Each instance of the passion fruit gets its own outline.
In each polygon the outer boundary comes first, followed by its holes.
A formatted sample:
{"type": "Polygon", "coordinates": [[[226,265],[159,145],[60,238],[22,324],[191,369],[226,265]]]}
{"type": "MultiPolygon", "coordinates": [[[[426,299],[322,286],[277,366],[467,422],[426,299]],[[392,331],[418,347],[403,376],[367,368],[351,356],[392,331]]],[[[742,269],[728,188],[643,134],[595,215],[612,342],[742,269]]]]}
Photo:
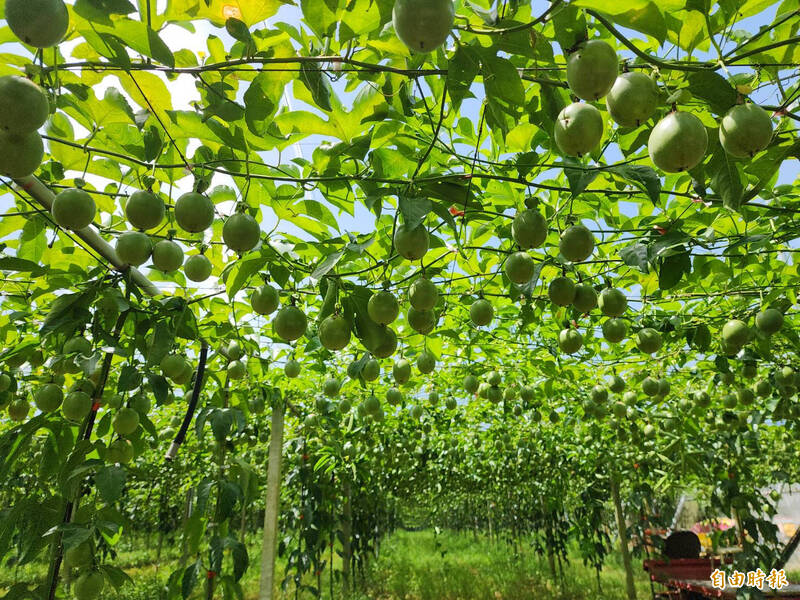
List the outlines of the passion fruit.
{"type": "Polygon", "coordinates": [[[663,342],[661,334],[654,329],[647,327],[637,332],[635,341],[639,350],[647,354],[652,354],[661,349],[663,342]]]}
{"type": "Polygon", "coordinates": [[[363,342],[366,348],[377,358],[386,358],[392,355],[395,351],[397,347],[397,337],[395,332],[389,326],[383,326],[373,331],[372,331],[364,338],[363,342]]]}
{"type": "Polygon", "coordinates": [[[259,241],[261,233],[260,227],[258,223],[251,215],[244,213],[236,213],[228,218],[223,226],[222,233],[223,240],[226,246],[232,250],[240,254],[246,252],[255,248],[259,241]]]}
{"type": "MultiPolygon", "coordinates": [[[[388,403],[395,406],[402,403],[403,397],[402,392],[394,387],[390,387],[387,391],[385,396],[388,403]]],[[[378,409],[380,409],[380,404],[378,403],[378,409]]],[[[375,397],[375,401],[378,402],[376,398],[375,397]]]]}
{"type": "Polygon", "coordinates": [[[784,321],[784,316],[782,312],[774,308],[768,308],[761,311],[756,315],[755,322],[757,329],[766,335],[770,336],[776,333],[782,328],[784,321]]]}
{"type": "Polygon", "coordinates": [[[494,313],[494,309],[491,302],[483,298],[478,298],[470,307],[470,320],[477,326],[486,326],[492,321],[494,313]]]}
{"type": "Polygon", "coordinates": [[[432,332],[436,325],[437,319],[435,311],[431,310],[418,310],[412,306],[408,309],[407,316],[408,322],[412,329],[423,335],[427,335],[428,333],[432,332]]]}
{"type": "Polygon", "coordinates": [[[579,284],[575,286],[575,295],[572,304],[580,313],[585,314],[590,312],[597,306],[598,298],[596,291],[591,285],[579,284]]]}
{"type": "Polygon", "coordinates": [[[23,398],[18,398],[9,403],[7,410],[9,418],[13,421],[18,422],[24,421],[27,417],[30,411],[30,405],[27,399],[23,398]]]}
{"type": "Polygon", "coordinates": [[[567,82],[571,91],[582,100],[594,101],[608,94],[614,84],[618,74],[618,58],[616,53],[610,45],[601,40],[588,40],[579,46],[567,59],[567,82]]]}
{"type": "Polygon", "coordinates": [[[416,365],[421,374],[429,374],[436,368],[436,358],[434,354],[428,350],[424,350],[417,356],[416,365]]]}
{"type": "Polygon", "coordinates": [[[462,381],[462,384],[464,388],[468,393],[473,394],[477,391],[480,384],[478,378],[471,374],[467,374],[469,375],[465,375],[462,381]]]}
{"type": "Polygon", "coordinates": [[[68,29],[69,19],[67,8],[63,0],[6,0],[5,7],[5,18],[12,32],[24,43],[39,48],[45,48],[57,45],[64,37],[68,29]]]}
{"type": "Polygon", "coordinates": [[[374,381],[378,379],[380,375],[380,366],[377,360],[371,358],[367,360],[362,369],[361,374],[362,378],[366,381],[374,381]]]}
{"type": "Polygon", "coordinates": [[[535,264],[530,255],[525,252],[520,251],[512,254],[507,258],[504,267],[504,271],[509,280],[518,285],[523,285],[527,283],[532,279],[535,272],[535,264]]]}
{"type": "Polygon", "coordinates": [[[154,267],[160,271],[167,273],[175,272],[183,265],[184,257],[183,249],[177,243],[171,240],[165,239],[157,242],[152,249],[152,262],[154,267]]]}
{"type": "Polygon", "coordinates": [[[95,600],[101,596],[105,583],[105,579],[103,574],[98,571],[91,571],[80,576],[75,582],[73,590],[76,600],[95,600]]]}
{"type": "Polygon", "coordinates": [[[548,296],[551,301],[558,306],[567,306],[574,301],[576,294],[576,286],[572,280],[563,276],[553,278],[548,287],[548,296]]]}
{"type": "Polygon", "coordinates": [[[149,191],[136,191],[130,197],[125,206],[125,214],[128,221],[134,228],[142,230],[147,230],[155,228],[161,224],[165,215],[165,206],[163,200],[155,194],[149,191]]]}
{"type": "Polygon", "coordinates": [[[295,306],[287,306],[279,310],[273,322],[273,327],[276,334],[285,341],[290,342],[298,339],[305,334],[307,326],[307,318],[304,312],[295,306]]]}
{"type": "Polygon", "coordinates": [[[435,50],[444,43],[452,30],[455,14],[454,6],[451,0],[395,0],[392,15],[393,25],[398,38],[411,50],[418,53],[428,53],[435,50]]]}
{"type": "Polygon", "coordinates": [[[32,175],[40,166],[44,156],[44,148],[41,136],[36,131],[19,135],[0,131],[0,174],[13,178],[22,178],[32,175]]]}
{"type": "Polygon", "coordinates": [[[251,295],[251,306],[254,311],[261,315],[266,315],[271,314],[276,311],[279,305],[279,294],[276,288],[268,284],[255,289],[251,295]]]}
{"type": "Polygon", "coordinates": [[[351,335],[351,329],[350,324],[346,318],[340,315],[331,315],[322,321],[319,327],[319,338],[322,346],[331,351],[337,351],[342,349],[347,346],[350,341],[351,335]]]}
{"type": "Polygon", "coordinates": [[[562,234],[559,243],[559,249],[562,256],[569,261],[574,263],[581,262],[591,256],[595,245],[593,236],[590,230],[581,224],[576,224],[566,229],[562,234]]]}
{"type": "Polygon", "coordinates": [[[421,311],[427,311],[433,309],[438,300],[438,290],[434,283],[427,278],[423,276],[415,280],[409,288],[409,301],[412,307],[421,311]]]}
{"type": "Polygon", "coordinates": [[[707,131],[701,120],[691,113],[674,111],[670,113],[658,122],[651,132],[648,141],[648,149],[651,160],[657,167],[666,172],[673,173],[690,170],[702,161],[707,149],[708,141],[707,131]]]}
{"type": "Polygon", "coordinates": [[[392,293],[387,290],[382,290],[372,295],[368,301],[367,310],[370,318],[378,324],[387,325],[393,322],[399,314],[400,307],[396,297],[392,293]]]}
{"type": "Polygon", "coordinates": [[[616,123],[624,127],[637,127],[651,117],[654,113],[658,104],[658,89],[652,78],[643,73],[637,71],[619,74],[606,98],[606,104],[609,114],[616,123]]]}
{"type": "Polygon", "coordinates": [[[408,228],[405,224],[401,224],[396,229],[394,237],[394,242],[395,248],[400,256],[412,261],[422,259],[427,252],[429,247],[429,236],[427,231],[423,225],[419,224],[413,229],[408,228]]]}
{"type": "Polygon", "coordinates": [[[659,382],[657,379],[647,376],[642,382],[641,387],[644,394],[651,397],[655,396],[659,394],[659,382]]]}
{"type": "Polygon", "coordinates": [[[725,152],[732,156],[740,158],[752,157],[758,152],[766,148],[772,137],[772,122],[768,112],[759,106],[751,103],[735,105],[722,118],[719,129],[719,140],[725,152]]]}
{"type": "Polygon", "coordinates": [[[328,378],[323,384],[323,394],[328,397],[331,398],[338,396],[341,387],[341,383],[338,379],[334,378],[328,378]]]}
{"type": "Polygon", "coordinates": [[[228,377],[232,380],[239,380],[244,378],[246,374],[247,370],[245,364],[240,360],[232,360],[228,365],[227,369],[227,373],[228,377]]]}
{"type": "Polygon", "coordinates": [[[579,331],[569,328],[561,330],[558,339],[558,344],[560,349],[567,354],[573,354],[579,351],[583,345],[583,338],[579,331]]]}
{"type": "Polygon", "coordinates": [[[66,419],[75,422],[81,421],[90,413],[92,406],[92,401],[89,395],[81,391],[74,391],[65,396],[62,406],[62,411],[66,419]]]}
{"type": "Polygon", "coordinates": [[[617,343],[623,340],[627,334],[627,325],[624,320],[616,318],[612,318],[605,321],[601,326],[604,338],[609,342],[613,343],[617,343]]]}
{"type": "Polygon", "coordinates": [[[410,380],[411,372],[411,365],[407,359],[400,359],[394,362],[392,370],[394,380],[397,384],[402,385],[406,384],[410,380]]]}
{"type": "Polygon", "coordinates": [[[601,113],[592,105],[580,102],[576,102],[565,107],[558,115],[554,129],[554,139],[559,149],[567,156],[582,156],[589,153],[598,145],[602,138],[604,128],[601,113]]]}
{"type": "Polygon", "coordinates": [[[620,393],[625,390],[626,384],[623,378],[617,375],[613,375],[611,379],[608,386],[611,391],[615,393],[620,393]]]}
{"type": "Polygon", "coordinates": [[[39,129],[45,122],[49,115],[49,102],[47,96],[41,88],[29,79],[12,75],[0,77],[0,129],[7,133],[19,135],[31,133],[39,129]]]}
{"type": "Polygon", "coordinates": [[[175,203],[174,210],[175,220],[179,227],[185,231],[192,233],[197,233],[207,230],[212,224],[215,216],[214,205],[208,197],[198,192],[189,192],[179,197],[175,203]]]}
{"type": "Polygon", "coordinates": [[[183,266],[185,276],[191,281],[196,282],[202,282],[206,280],[210,277],[212,270],[212,266],[210,260],[205,256],[201,254],[191,256],[187,259],[183,266]]]}
{"type": "Polygon", "coordinates": [[[133,408],[127,407],[122,407],[117,411],[112,420],[112,426],[115,432],[121,436],[128,436],[134,433],[139,426],[140,420],[140,415],[138,411],[133,408]]]}
{"type": "Polygon", "coordinates": [[[117,239],[115,247],[116,252],[121,261],[129,265],[138,266],[146,262],[150,257],[152,253],[152,243],[148,235],[144,233],[136,231],[128,231],[121,234],[117,239]]]}
{"type": "Polygon", "coordinates": [[[619,317],[624,314],[627,308],[627,299],[624,293],[620,290],[616,288],[607,288],[602,291],[598,302],[601,312],[605,315],[611,317],[619,317]]]}
{"type": "Polygon", "coordinates": [[[49,383],[44,385],[35,392],[34,397],[34,401],[37,407],[43,412],[52,412],[58,409],[61,405],[64,399],[64,395],[61,387],[53,383],[49,383]]]}
{"type": "Polygon", "coordinates": [[[738,351],[749,341],[751,333],[749,328],[746,323],[737,319],[729,320],[723,327],[722,334],[723,343],[729,348],[738,351]]]}
{"type": "Polygon", "coordinates": [[[548,226],[546,220],[538,211],[530,209],[527,209],[517,212],[513,220],[511,229],[513,241],[524,250],[539,247],[544,243],[548,233],[548,226]]]}
{"type": "Polygon", "coordinates": [[[284,366],[284,372],[287,377],[291,378],[295,378],[300,375],[301,369],[301,365],[298,361],[293,359],[289,359],[284,366]]]}

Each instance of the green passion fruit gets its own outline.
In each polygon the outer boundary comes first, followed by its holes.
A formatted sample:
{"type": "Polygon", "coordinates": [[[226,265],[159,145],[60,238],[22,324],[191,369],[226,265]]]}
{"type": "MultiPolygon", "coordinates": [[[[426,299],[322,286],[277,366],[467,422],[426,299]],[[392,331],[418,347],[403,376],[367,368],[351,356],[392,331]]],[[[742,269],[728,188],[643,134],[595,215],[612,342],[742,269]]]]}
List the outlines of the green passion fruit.
{"type": "Polygon", "coordinates": [[[583,345],[583,338],[579,331],[568,328],[561,331],[558,338],[558,344],[560,349],[567,354],[573,354],[579,351],[583,345]]]}
{"type": "Polygon", "coordinates": [[[437,316],[434,310],[419,310],[413,307],[408,308],[407,317],[408,322],[412,329],[423,335],[427,335],[428,333],[432,332],[436,325],[437,316]]]}
{"type": "Polygon", "coordinates": [[[723,343],[730,349],[740,350],[749,340],[751,332],[747,324],[742,321],[737,319],[729,320],[723,327],[722,332],[723,343]]]}
{"type": "Polygon", "coordinates": [[[422,259],[427,252],[429,247],[429,236],[427,231],[421,223],[413,228],[409,228],[404,224],[399,225],[396,229],[394,237],[394,242],[395,248],[400,256],[412,261],[422,259]]]}
{"type": "Polygon", "coordinates": [[[615,393],[620,393],[625,390],[626,385],[624,379],[618,375],[614,375],[611,379],[608,386],[611,391],[615,393]]]}
{"type": "Polygon", "coordinates": [[[62,0],[6,0],[5,7],[5,18],[11,31],[24,43],[38,48],[45,48],[57,45],[64,37],[68,29],[69,19],[67,7],[62,0]]]}
{"type": "Polygon", "coordinates": [[[394,294],[387,290],[382,290],[372,295],[368,302],[367,309],[369,317],[375,322],[382,325],[387,325],[393,322],[398,317],[400,308],[399,304],[394,294]]]}
{"type": "Polygon", "coordinates": [[[347,346],[351,338],[351,329],[349,321],[344,317],[340,315],[331,315],[323,320],[319,327],[319,338],[322,346],[331,351],[335,351],[340,350],[347,346]]]}
{"type": "Polygon", "coordinates": [[[301,371],[301,365],[299,361],[293,359],[289,359],[284,366],[284,372],[286,376],[290,378],[294,378],[298,377],[301,371]]]}
{"type": "Polygon", "coordinates": [[[101,596],[105,583],[105,579],[103,574],[98,571],[90,571],[79,576],[75,582],[73,590],[76,600],[95,600],[101,596]]]}
{"type": "Polygon", "coordinates": [[[418,356],[416,360],[416,365],[421,374],[429,374],[436,368],[436,358],[434,354],[427,350],[423,350],[418,356]]]}
{"type": "Polygon", "coordinates": [[[494,313],[493,305],[487,300],[483,298],[478,298],[470,307],[470,320],[477,326],[486,326],[492,321],[494,313]]]}
{"type": "Polygon", "coordinates": [[[174,214],[176,222],[181,229],[190,233],[199,233],[209,228],[213,224],[215,214],[214,205],[208,197],[198,192],[190,192],[180,196],[175,203],[174,210],[174,214]]]}
{"type": "Polygon", "coordinates": [[[621,341],[626,337],[628,328],[626,323],[624,320],[616,318],[612,318],[604,321],[601,327],[604,337],[608,342],[617,343],[621,341]]]}
{"type": "Polygon", "coordinates": [[[546,220],[538,211],[530,209],[525,209],[516,213],[513,220],[511,229],[514,242],[521,248],[525,250],[538,247],[542,245],[547,237],[548,227],[546,220]]]}
{"type": "Polygon", "coordinates": [[[438,300],[438,290],[434,283],[427,278],[423,276],[415,280],[411,285],[409,289],[409,302],[414,308],[421,311],[430,310],[435,306],[438,300]]]}
{"type": "Polygon", "coordinates": [[[597,306],[598,300],[598,296],[595,290],[591,285],[579,284],[575,286],[575,294],[572,303],[575,308],[581,313],[585,314],[590,312],[597,306]]]}
{"type": "Polygon", "coordinates": [[[210,277],[212,270],[212,265],[209,259],[205,256],[201,254],[191,256],[187,259],[183,266],[184,273],[187,279],[194,282],[202,282],[206,280],[210,277]]]}
{"type": "Polygon", "coordinates": [[[618,72],[618,58],[616,53],[610,45],[601,40],[588,40],[579,46],[567,59],[567,82],[571,91],[582,100],[595,101],[609,93],[617,78],[618,72]]]}
{"type": "Polygon", "coordinates": [[[725,152],[732,156],[740,158],[751,157],[768,146],[772,136],[772,122],[768,112],[759,106],[751,103],[735,105],[725,114],[720,122],[719,133],[719,140],[725,152]]]}
{"type": "MultiPolygon", "coordinates": [[[[402,392],[398,389],[394,387],[390,387],[386,392],[385,397],[388,403],[392,405],[398,405],[402,402],[403,398],[402,392]]],[[[380,404],[378,403],[378,409],[380,409],[380,404]]],[[[375,402],[378,402],[376,398],[375,397],[375,402]]]]}
{"type": "Polygon", "coordinates": [[[0,174],[13,178],[22,178],[32,175],[40,166],[44,156],[44,148],[41,136],[35,132],[20,134],[0,132],[0,174]]]}
{"type": "Polygon", "coordinates": [[[507,258],[504,267],[504,271],[509,280],[518,285],[523,285],[529,282],[533,277],[535,270],[535,264],[531,256],[524,252],[520,251],[512,254],[507,258]]]}
{"type": "Polygon", "coordinates": [[[377,358],[386,358],[392,355],[395,351],[397,347],[397,335],[389,326],[381,326],[374,329],[370,328],[364,337],[363,342],[364,346],[377,358]]]}
{"type": "Polygon", "coordinates": [[[463,387],[468,393],[473,394],[477,391],[480,384],[478,378],[471,374],[469,374],[464,376],[462,383],[463,387]]]}
{"type": "Polygon", "coordinates": [[[295,306],[287,306],[279,310],[273,322],[273,327],[276,334],[285,341],[289,342],[297,340],[305,334],[307,326],[307,318],[304,312],[295,306]]]}
{"type": "Polygon", "coordinates": [[[48,98],[42,89],[33,82],[26,78],[13,75],[0,77],[0,129],[8,133],[20,135],[36,131],[44,124],[48,117],[50,108],[48,98]]]}
{"type": "Polygon", "coordinates": [[[648,396],[652,397],[658,395],[659,391],[659,383],[657,379],[648,376],[642,381],[641,388],[643,393],[648,396]]]}
{"type": "Polygon", "coordinates": [[[261,232],[259,224],[251,215],[244,213],[236,213],[228,218],[223,226],[222,233],[223,241],[228,248],[240,254],[246,252],[255,248],[259,241],[261,232]]]}
{"type": "Polygon", "coordinates": [[[74,391],[65,396],[62,406],[62,412],[67,420],[78,422],[82,420],[88,415],[92,408],[92,401],[89,395],[81,391],[74,391]]]}
{"type": "Polygon", "coordinates": [[[267,315],[276,311],[279,305],[279,294],[276,288],[268,284],[255,289],[251,295],[250,299],[252,309],[257,313],[261,315],[267,315]]]}
{"type": "Polygon", "coordinates": [[[636,335],[635,340],[636,344],[640,351],[651,355],[661,349],[663,342],[661,334],[653,328],[642,328],[636,335]]]}
{"type": "Polygon", "coordinates": [[[559,250],[562,256],[572,263],[581,262],[591,256],[595,245],[594,238],[590,230],[581,224],[576,224],[566,229],[562,234],[559,243],[559,250]]]}
{"type": "Polygon", "coordinates": [[[133,434],[139,426],[140,420],[139,412],[133,408],[127,407],[122,407],[117,411],[112,420],[112,426],[117,435],[126,436],[133,434]]]}
{"type": "Polygon", "coordinates": [[[601,312],[605,315],[611,317],[619,317],[627,310],[627,299],[624,293],[620,290],[616,288],[607,288],[602,291],[598,302],[601,312]]]}
{"type": "Polygon", "coordinates": [[[64,551],[64,563],[67,568],[74,569],[84,569],[90,567],[92,564],[94,555],[90,541],[85,541],[75,546],[72,547],[64,551]]]}
{"type": "Polygon", "coordinates": [[[230,379],[235,380],[239,380],[244,378],[246,374],[247,370],[245,365],[243,361],[237,360],[232,360],[228,365],[227,370],[227,374],[230,379]]]}
{"type": "Polygon", "coordinates": [[[130,197],[125,206],[125,214],[128,221],[134,228],[142,230],[147,230],[155,228],[162,223],[165,215],[165,206],[163,200],[151,191],[136,191],[130,197]]]}
{"type": "Polygon", "coordinates": [[[330,398],[334,398],[338,395],[341,388],[341,383],[338,379],[334,378],[328,378],[323,384],[323,391],[324,395],[330,398]]]}
{"type": "Polygon", "coordinates": [[[171,240],[166,239],[159,241],[153,245],[152,252],[152,262],[154,267],[160,271],[167,273],[175,272],[183,265],[184,257],[183,249],[177,243],[171,240]]]}
{"type": "Polygon", "coordinates": [[[366,381],[374,381],[378,379],[380,375],[380,366],[377,360],[370,358],[364,365],[361,371],[361,377],[366,381]]]}
{"type": "Polygon", "coordinates": [[[567,306],[574,301],[576,294],[576,286],[572,280],[564,276],[560,276],[553,279],[550,283],[548,289],[548,297],[553,303],[559,306],[567,306]]]}
{"type": "Polygon", "coordinates": [[[182,375],[185,370],[188,363],[182,355],[176,354],[172,354],[164,357],[160,364],[161,369],[164,376],[170,379],[173,379],[182,375]]]}
{"type": "Polygon", "coordinates": [[[411,372],[411,365],[407,359],[400,359],[395,361],[393,365],[392,371],[395,382],[401,385],[405,384],[410,380],[411,372]]]}
{"type": "Polygon", "coordinates": [[[756,315],[755,322],[757,329],[766,335],[770,336],[776,333],[782,328],[784,321],[784,316],[782,312],[773,308],[768,308],[761,311],[756,315]]]}
{"type": "Polygon", "coordinates": [[[152,253],[152,243],[148,235],[144,233],[136,231],[128,231],[121,234],[117,239],[115,247],[116,252],[121,261],[129,265],[138,266],[146,262],[150,257],[152,253]]]}
{"type": "Polygon", "coordinates": [[[34,395],[34,401],[37,407],[43,412],[52,412],[58,409],[61,405],[63,401],[64,395],[61,387],[53,383],[49,383],[44,385],[37,390],[34,395]]]}
{"type": "Polygon", "coordinates": [[[12,421],[19,422],[24,421],[27,417],[30,411],[30,405],[27,399],[23,398],[18,398],[9,403],[7,410],[9,417],[12,421]]]}
{"type": "Polygon", "coordinates": [[[554,129],[554,139],[561,152],[568,156],[582,156],[589,153],[598,145],[602,138],[604,129],[602,115],[594,106],[581,102],[576,102],[565,107],[558,115],[554,129]]]}
{"type": "Polygon", "coordinates": [[[658,104],[658,90],[656,84],[650,76],[637,71],[619,74],[606,98],[606,104],[609,114],[616,123],[624,127],[637,127],[651,117],[655,111],[658,104]]]}
{"type": "Polygon", "coordinates": [[[651,132],[648,141],[648,152],[653,163],[662,170],[669,173],[682,172],[693,168],[702,161],[707,149],[708,141],[707,131],[701,120],[691,113],[675,111],[670,113],[658,122],[651,132]]]}
{"type": "Polygon", "coordinates": [[[408,48],[417,53],[428,53],[435,50],[444,43],[452,30],[455,14],[454,6],[452,0],[396,0],[392,13],[393,26],[398,37],[408,48]]]}

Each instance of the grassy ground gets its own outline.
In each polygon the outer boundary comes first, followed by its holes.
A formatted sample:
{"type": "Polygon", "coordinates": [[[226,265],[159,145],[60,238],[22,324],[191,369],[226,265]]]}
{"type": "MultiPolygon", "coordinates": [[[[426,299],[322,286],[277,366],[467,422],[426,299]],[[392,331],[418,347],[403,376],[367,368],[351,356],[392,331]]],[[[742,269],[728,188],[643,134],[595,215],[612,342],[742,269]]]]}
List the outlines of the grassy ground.
{"type": "MultiPolygon", "coordinates": [[[[602,592],[598,592],[596,574],[575,556],[564,567],[564,582],[553,581],[546,560],[527,548],[517,554],[506,544],[445,531],[437,536],[432,530],[417,532],[398,532],[384,541],[379,558],[371,563],[357,592],[351,595],[349,600],[542,600],[620,600],[624,599],[624,573],[617,554],[611,556],[600,577],[602,592]]],[[[137,584],[125,587],[120,593],[108,591],[101,600],[161,600],[164,581],[175,567],[178,551],[165,546],[160,566],[154,565],[146,550],[149,546],[144,543],[120,553],[117,564],[124,567],[137,584]]],[[[258,590],[258,536],[249,539],[251,566],[244,578],[245,600],[256,600],[258,590]]],[[[636,584],[639,598],[648,599],[650,592],[648,581],[638,560],[635,564],[636,584]]],[[[327,570],[323,575],[323,598],[331,599],[327,570]]],[[[33,569],[26,567],[25,571],[17,574],[16,581],[25,581],[33,569]]],[[[332,596],[337,599],[346,598],[337,585],[332,596]]],[[[283,578],[284,564],[279,562],[277,573],[279,579],[283,578]]],[[[11,582],[2,573],[0,577],[0,587],[11,582]]],[[[288,600],[295,599],[295,594],[291,591],[280,596],[288,600]]],[[[297,597],[303,599],[311,597],[306,593],[297,597]]]]}

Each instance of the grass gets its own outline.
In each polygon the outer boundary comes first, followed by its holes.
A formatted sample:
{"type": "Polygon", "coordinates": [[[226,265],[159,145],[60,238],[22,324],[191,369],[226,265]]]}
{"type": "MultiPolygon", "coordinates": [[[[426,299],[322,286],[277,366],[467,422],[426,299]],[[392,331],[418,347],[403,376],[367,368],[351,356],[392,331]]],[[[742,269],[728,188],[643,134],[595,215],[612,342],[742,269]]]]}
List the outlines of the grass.
{"type": "MultiPolygon", "coordinates": [[[[518,554],[508,544],[451,532],[443,532],[437,535],[431,530],[414,532],[399,531],[384,540],[379,557],[372,561],[363,578],[359,578],[358,591],[346,597],[337,583],[332,598],[329,589],[328,571],[323,573],[323,598],[342,600],[542,600],[625,600],[624,573],[617,553],[611,555],[600,576],[602,592],[598,592],[596,575],[593,569],[584,566],[575,553],[564,566],[564,582],[553,581],[546,559],[537,555],[523,544],[518,554]]],[[[118,593],[107,588],[101,600],[160,600],[164,597],[163,588],[167,578],[177,564],[178,549],[165,546],[161,563],[157,566],[153,563],[154,555],[147,552],[148,544],[137,544],[121,550],[117,561],[135,581],[135,586],[127,585],[118,593]]],[[[242,580],[246,600],[256,600],[258,592],[259,536],[254,535],[248,539],[251,567],[242,580]]],[[[643,600],[649,598],[650,590],[646,575],[638,561],[634,563],[638,596],[643,600]]],[[[278,580],[283,578],[285,563],[281,560],[275,569],[278,580]]],[[[277,596],[287,600],[295,599],[294,591],[290,590],[277,596]]],[[[204,597],[199,585],[193,597],[204,597]]],[[[297,597],[304,600],[311,597],[307,592],[297,597]]],[[[17,582],[28,579],[18,573],[17,582]]],[[[0,576],[0,589],[4,585],[0,576]]]]}

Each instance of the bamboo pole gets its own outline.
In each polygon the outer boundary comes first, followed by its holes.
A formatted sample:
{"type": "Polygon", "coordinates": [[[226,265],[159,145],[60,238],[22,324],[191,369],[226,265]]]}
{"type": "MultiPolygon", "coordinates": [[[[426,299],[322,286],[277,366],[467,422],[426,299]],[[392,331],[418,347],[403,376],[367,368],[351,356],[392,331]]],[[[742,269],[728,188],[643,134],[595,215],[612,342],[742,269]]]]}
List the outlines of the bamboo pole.
{"type": "Polygon", "coordinates": [[[264,529],[263,533],[259,600],[273,600],[275,562],[277,549],[279,505],[281,481],[281,464],[283,440],[284,418],[284,406],[282,401],[278,400],[272,408],[271,431],[269,450],[267,487],[265,503],[264,529]]]}
{"type": "Polygon", "coordinates": [[[621,554],[625,571],[627,595],[630,600],[637,600],[636,592],[631,561],[628,546],[627,528],[622,509],[617,480],[613,476],[611,479],[611,490],[618,530],[621,554]]]}

